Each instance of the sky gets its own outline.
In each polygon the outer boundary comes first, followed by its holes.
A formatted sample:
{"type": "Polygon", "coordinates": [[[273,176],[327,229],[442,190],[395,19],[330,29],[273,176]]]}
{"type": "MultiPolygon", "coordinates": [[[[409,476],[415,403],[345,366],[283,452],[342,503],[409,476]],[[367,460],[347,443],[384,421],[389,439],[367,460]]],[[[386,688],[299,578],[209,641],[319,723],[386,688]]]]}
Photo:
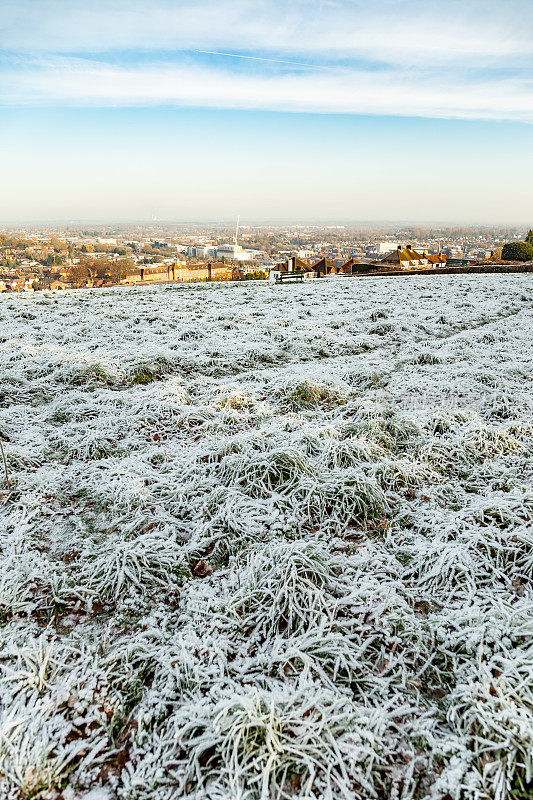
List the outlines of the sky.
{"type": "Polygon", "coordinates": [[[0,89],[1,223],[72,220],[117,221],[159,219],[177,221],[260,220],[366,222],[373,221],[529,224],[533,217],[533,17],[529,0],[321,0],[90,0],[0,0],[0,89]]]}

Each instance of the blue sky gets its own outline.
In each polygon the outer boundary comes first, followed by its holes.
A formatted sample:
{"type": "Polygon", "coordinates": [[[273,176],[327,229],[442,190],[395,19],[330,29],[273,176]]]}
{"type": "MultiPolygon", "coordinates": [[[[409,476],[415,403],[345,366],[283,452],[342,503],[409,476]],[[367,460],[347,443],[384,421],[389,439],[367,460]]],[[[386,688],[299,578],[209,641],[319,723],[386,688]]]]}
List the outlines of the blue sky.
{"type": "Polygon", "coordinates": [[[4,157],[1,221],[64,219],[145,219],[153,213],[166,219],[227,219],[239,212],[243,218],[504,222],[527,223],[533,215],[533,24],[529,0],[488,1],[354,0],[258,0],[143,1],[3,0],[0,21],[0,144],[4,157]]]}

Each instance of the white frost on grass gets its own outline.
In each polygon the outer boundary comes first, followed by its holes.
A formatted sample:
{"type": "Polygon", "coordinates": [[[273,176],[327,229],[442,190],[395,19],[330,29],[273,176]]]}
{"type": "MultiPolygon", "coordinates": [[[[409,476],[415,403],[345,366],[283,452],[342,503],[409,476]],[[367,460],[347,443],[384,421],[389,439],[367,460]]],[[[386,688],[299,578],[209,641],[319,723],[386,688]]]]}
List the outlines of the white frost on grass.
{"type": "Polygon", "coordinates": [[[320,798],[324,800],[526,800],[533,792],[533,543],[532,284],[529,274],[320,281],[294,287],[228,284],[0,296],[0,435],[7,458],[10,484],[0,488],[0,797],[77,800],[94,794],[121,800],[320,798]]]}

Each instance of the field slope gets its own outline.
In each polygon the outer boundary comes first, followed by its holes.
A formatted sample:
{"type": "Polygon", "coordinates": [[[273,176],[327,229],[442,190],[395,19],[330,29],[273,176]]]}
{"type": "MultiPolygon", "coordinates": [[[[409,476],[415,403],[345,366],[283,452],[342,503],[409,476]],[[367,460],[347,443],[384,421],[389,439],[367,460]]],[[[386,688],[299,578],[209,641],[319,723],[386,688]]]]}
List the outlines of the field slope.
{"type": "Polygon", "coordinates": [[[524,800],[533,796],[533,426],[532,389],[533,279],[529,274],[328,280],[289,286],[224,284],[0,296],[0,436],[7,464],[0,481],[0,798],[159,800],[269,800],[273,798],[377,800],[524,800]]]}

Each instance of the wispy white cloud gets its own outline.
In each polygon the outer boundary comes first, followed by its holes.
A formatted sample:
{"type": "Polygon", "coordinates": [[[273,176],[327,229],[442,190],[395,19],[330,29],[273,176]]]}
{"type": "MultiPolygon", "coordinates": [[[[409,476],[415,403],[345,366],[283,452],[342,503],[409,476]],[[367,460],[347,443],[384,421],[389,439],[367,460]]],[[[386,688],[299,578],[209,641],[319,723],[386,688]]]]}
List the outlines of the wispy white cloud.
{"type": "Polygon", "coordinates": [[[91,0],[5,0],[0,27],[7,54],[0,69],[0,103],[60,103],[133,105],[168,104],[214,107],[522,120],[533,123],[532,79],[533,59],[533,24],[528,13],[529,0],[439,0],[290,0],[91,0]],[[222,58],[229,53],[238,58],[222,58]]]}
{"type": "Polygon", "coordinates": [[[370,71],[340,68],[319,72],[315,71],[267,74],[249,74],[215,68],[202,68],[186,63],[125,67],[76,59],[61,58],[48,60],[30,69],[14,71],[5,77],[0,98],[4,103],[56,103],[82,105],[145,105],[156,104],[329,113],[347,113],[518,120],[533,122],[533,81],[520,78],[464,80],[437,72],[424,72],[413,75],[412,71],[386,69],[370,71]]]}
{"type": "Polygon", "coordinates": [[[252,0],[90,0],[4,0],[0,25],[5,46],[26,51],[75,53],[108,51],[123,48],[145,50],[193,48],[262,54],[258,52],[308,54],[329,58],[364,58],[387,63],[420,64],[453,62],[491,64],[496,60],[515,60],[532,56],[533,25],[528,0],[423,0],[252,0]]]}

